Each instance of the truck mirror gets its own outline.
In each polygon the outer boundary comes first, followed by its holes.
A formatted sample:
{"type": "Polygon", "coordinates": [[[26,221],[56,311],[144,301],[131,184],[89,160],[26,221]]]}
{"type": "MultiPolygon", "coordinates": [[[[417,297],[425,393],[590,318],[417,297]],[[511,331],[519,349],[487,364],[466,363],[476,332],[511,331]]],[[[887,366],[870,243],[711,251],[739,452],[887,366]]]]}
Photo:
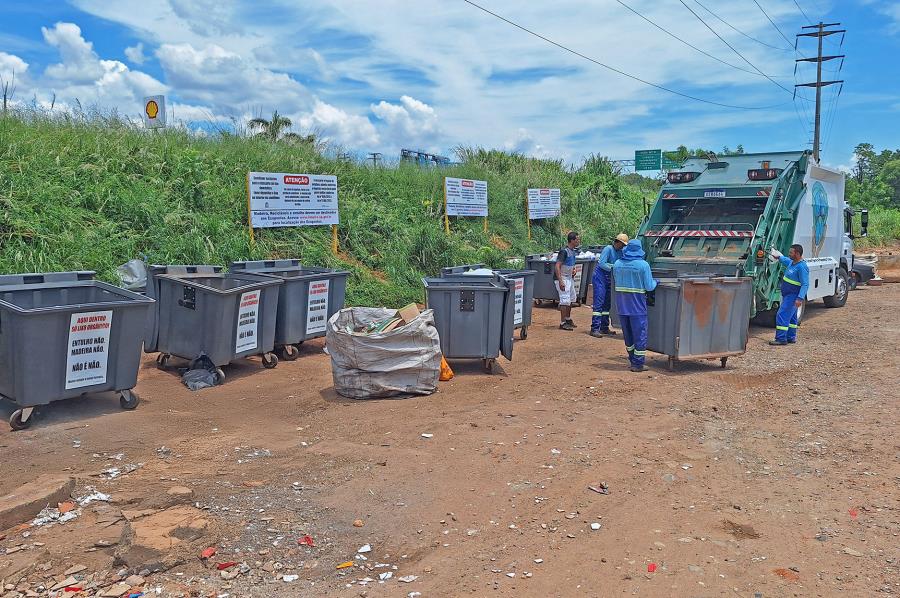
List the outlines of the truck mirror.
{"type": "Polygon", "coordinates": [[[869,219],[869,213],[867,209],[863,209],[861,212],[861,237],[867,237],[867,231],[869,219]]]}

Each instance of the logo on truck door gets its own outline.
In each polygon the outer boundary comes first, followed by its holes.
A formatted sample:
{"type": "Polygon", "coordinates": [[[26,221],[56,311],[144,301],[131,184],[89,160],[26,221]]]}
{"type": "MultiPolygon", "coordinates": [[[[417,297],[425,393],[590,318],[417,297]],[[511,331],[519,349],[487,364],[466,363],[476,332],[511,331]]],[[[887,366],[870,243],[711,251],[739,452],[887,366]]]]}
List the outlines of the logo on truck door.
{"type": "Polygon", "coordinates": [[[823,185],[818,181],[813,184],[812,191],[813,229],[812,233],[813,240],[812,257],[818,257],[824,245],[827,231],[827,224],[829,207],[827,193],[823,185]]]}

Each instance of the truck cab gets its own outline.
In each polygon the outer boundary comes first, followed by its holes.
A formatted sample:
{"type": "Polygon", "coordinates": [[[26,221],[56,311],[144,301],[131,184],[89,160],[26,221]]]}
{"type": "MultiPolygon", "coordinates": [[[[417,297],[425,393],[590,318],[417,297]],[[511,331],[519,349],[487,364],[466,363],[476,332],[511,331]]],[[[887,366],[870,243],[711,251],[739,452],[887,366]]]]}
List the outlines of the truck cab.
{"type": "Polygon", "coordinates": [[[770,262],[765,254],[772,246],[786,254],[791,244],[801,244],[811,273],[807,300],[823,299],[829,307],[842,307],[847,299],[853,252],[852,213],[844,198],[844,174],[816,165],[809,151],[728,155],[688,159],[679,169],[669,172],[657,199],[638,232],[652,267],[676,272],[680,275],[746,276],[753,280],[752,317],[776,309],[780,301],[781,266],[770,262]]]}

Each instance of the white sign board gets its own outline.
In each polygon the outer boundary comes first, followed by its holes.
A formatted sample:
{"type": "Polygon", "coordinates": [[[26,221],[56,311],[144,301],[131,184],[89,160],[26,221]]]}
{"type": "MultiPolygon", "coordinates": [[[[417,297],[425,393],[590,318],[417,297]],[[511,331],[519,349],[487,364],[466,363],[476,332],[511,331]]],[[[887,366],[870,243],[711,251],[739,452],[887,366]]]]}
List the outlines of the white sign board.
{"type": "Polygon", "coordinates": [[[67,350],[65,390],[103,384],[107,382],[107,370],[110,336],[113,311],[103,311],[76,313],[71,315],[67,350]]]}
{"type": "Polygon", "coordinates": [[[144,97],[142,112],[144,123],[146,128],[162,128],[166,126],[165,96],[161,95],[144,97]]]}
{"type": "Polygon", "coordinates": [[[522,323],[523,319],[524,300],[524,288],[525,282],[523,278],[515,278],[514,305],[514,325],[518,325],[522,323]]]}
{"type": "Polygon", "coordinates": [[[307,335],[325,331],[328,314],[329,291],[330,283],[329,279],[328,280],[312,281],[309,285],[306,330],[307,335]]]}
{"type": "Polygon", "coordinates": [[[321,175],[251,172],[248,175],[248,185],[251,227],[256,228],[309,226],[316,225],[330,225],[339,223],[338,206],[337,177],[333,175],[321,175]]]}
{"type": "Polygon", "coordinates": [[[482,181],[445,177],[446,215],[451,216],[473,216],[488,217],[488,210],[487,181],[482,181]]]}
{"type": "Polygon", "coordinates": [[[560,197],[560,189],[551,189],[544,188],[540,189],[527,189],[528,215],[531,220],[536,220],[556,217],[560,215],[561,210],[560,197]]]}
{"type": "Polygon", "coordinates": [[[235,353],[240,353],[257,348],[258,314],[259,305],[261,294],[261,290],[247,291],[241,295],[237,321],[236,334],[235,353]]]}

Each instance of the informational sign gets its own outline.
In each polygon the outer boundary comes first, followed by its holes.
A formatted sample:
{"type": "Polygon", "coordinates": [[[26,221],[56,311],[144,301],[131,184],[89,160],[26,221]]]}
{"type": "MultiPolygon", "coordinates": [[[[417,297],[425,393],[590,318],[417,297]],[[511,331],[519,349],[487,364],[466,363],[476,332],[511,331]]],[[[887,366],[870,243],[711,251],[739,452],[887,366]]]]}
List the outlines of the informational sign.
{"type": "Polygon", "coordinates": [[[704,198],[726,198],[726,191],[723,187],[722,189],[708,189],[704,190],[704,198]]]}
{"type": "Polygon", "coordinates": [[[655,149],[651,150],[635,150],[635,171],[657,171],[661,169],[662,155],[662,151],[659,149],[655,149]]]}
{"type": "Polygon", "coordinates": [[[446,212],[447,216],[473,216],[488,217],[488,210],[487,181],[482,181],[445,177],[446,212]]]}
{"type": "Polygon", "coordinates": [[[161,95],[144,97],[142,113],[145,127],[150,128],[162,128],[166,126],[165,96],[161,95]]]}
{"type": "Polygon", "coordinates": [[[250,219],[252,228],[309,226],[318,225],[334,225],[339,223],[338,204],[337,177],[333,175],[319,175],[280,173],[249,172],[248,177],[248,184],[250,219]]]}
{"type": "Polygon", "coordinates": [[[674,160],[667,157],[663,154],[661,161],[661,170],[667,171],[681,168],[683,164],[680,160],[674,160]]]}
{"type": "Polygon", "coordinates": [[[241,295],[238,316],[236,335],[235,353],[241,353],[250,350],[256,349],[258,345],[257,337],[258,327],[258,313],[261,294],[261,290],[247,291],[241,295]]]}
{"type": "Polygon", "coordinates": [[[67,349],[65,389],[73,389],[106,383],[110,335],[113,316],[113,311],[103,311],[76,313],[71,315],[67,349]]]}
{"type": "Polygon", "coordinates": [[[531,220],[536,220],[556,217],[560,215],[561,210],[560,205],[560,189],[527,189],[528,211],[528,215],[531,220]]]}
{"type": "Polygon", "coordinates": [[[514,302],[514,325],[518,325],[522,323],[523,319],[524,299],[524,289],[525,281],[521,278],[515,279],[514,302]]]}
{"type": "Polygon", "coordinates": [[[576,296],[580,295],[580,291],[583,269],[583,264],[577,262],[573,270],[573,290],[576,296]]]}
{"type": "Polygon", "coordinates": [[[307,335],[325,331],[327,322],[330,284],[330,280],[310,281],[308,297],[306,331],[307,335]]]}

